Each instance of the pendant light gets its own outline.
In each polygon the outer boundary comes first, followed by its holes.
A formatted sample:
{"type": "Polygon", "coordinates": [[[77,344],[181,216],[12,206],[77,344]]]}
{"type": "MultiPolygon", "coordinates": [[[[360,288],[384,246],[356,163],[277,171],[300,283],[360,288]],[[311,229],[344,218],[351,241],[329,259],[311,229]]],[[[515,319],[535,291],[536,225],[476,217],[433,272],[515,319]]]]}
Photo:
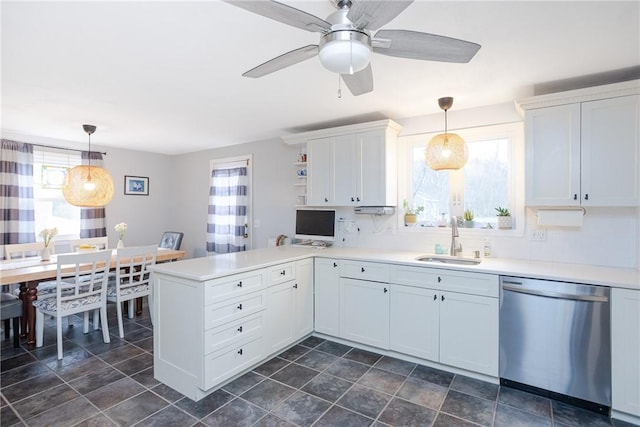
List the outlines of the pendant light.
{"type": "Polygon", "coordinates": [[[114,192],[114,186],[113,181],[109,173],[104,169],[98,166],[91,166],[91,135],[96,131],[96,126],[84,124],[83,127],[84,131],[89,135],[89,156],[88,165],[79,165],[69,170],[65,176],[62,189],[63,195],[68,202],[73,205],[83,207],[102,207],[109,203],[113,196],[114,192]]]}
{"type": "Polygon", "coordinates": [[[468,159],[468,150],[465,142],[459,135],[447,132],[447,111],[453,104],[453,97],[439,98],[438,103],[440,107],[445,113],[445,130],[443,134],[439,134],[432,138],[429,142],[426,149],[426,162],[430,168],[437,171],[442,170],[457,170],[463,168],[468,159]]]}

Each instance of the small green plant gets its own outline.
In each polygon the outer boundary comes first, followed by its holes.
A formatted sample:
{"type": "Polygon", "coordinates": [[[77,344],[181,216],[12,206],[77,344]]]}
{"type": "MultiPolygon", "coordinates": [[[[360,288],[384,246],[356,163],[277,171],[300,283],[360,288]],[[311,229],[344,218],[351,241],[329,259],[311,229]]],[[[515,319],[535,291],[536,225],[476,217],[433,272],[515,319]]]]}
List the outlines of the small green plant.
{"type": "Polygon", "coordinates": [[[474,217],[474,214],[472,210],[467,209],[467,210],[464,211],[464,220],[467,221],[473,221],[474,217]]]}
{"type": "Polygon", "coordinates": [[[415,208],[411,208],[408,203],[409,202],[405,199],[404,198],[403,204],[403,208],[405,212],[405,214],[410,214],[418,215],[424,210],[424,206],[419,206],[415,208]]]}
{"type": "Polygon", "coordinates": [[[497,216],[502,217],[506,217],[511,216],[511,214],[507,208],[497,207],[495,209],[497,212],[497,216]]]}

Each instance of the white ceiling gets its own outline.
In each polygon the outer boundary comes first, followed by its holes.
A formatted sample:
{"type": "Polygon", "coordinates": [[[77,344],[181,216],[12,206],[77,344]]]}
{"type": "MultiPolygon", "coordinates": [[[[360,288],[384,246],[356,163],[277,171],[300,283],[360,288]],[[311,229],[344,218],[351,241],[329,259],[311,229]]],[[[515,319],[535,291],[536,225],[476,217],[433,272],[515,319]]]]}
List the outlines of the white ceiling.
{"type": "MultiPolygon", "coordinates": [[[[483,46],[469,64],[453,64],[402,59],[373,54],[374,92],[354,98],[343,84],[341,99],[337,98],[338,76],[323,69],[316,57],[259,79],[241,78],[243,72],[282,53],[309,44],[317,44],[320,35],[294,28],[219,1],[61,2],[1,1],[2,39],[2,135],[19,135],[25,141],[49,138],[76,143],[87,142],[81,124],[92,123],[99,127],[91,141],[99,145],[175,154],[264,139],[335,124],[347,124],[386,117],[398,119],[438,113],[437,98],[444,96],[455,97],[454,110],[501,103],[532,95],[535,84],[637,66],[640,62],[640,1],[574,1],[416,1],[383,29],[410,29],[477,42],[483,46]]],[[[329,0],[284,2],[323,18],[334,10],[329,0]]]]}

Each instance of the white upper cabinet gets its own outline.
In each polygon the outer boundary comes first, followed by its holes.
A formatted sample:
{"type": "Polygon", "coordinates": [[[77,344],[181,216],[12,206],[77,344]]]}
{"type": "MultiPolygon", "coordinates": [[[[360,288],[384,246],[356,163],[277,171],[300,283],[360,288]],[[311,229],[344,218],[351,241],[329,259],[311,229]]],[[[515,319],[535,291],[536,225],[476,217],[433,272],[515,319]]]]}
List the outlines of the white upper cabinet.
{"type": "Polygon", "coordinates": [[[627,83],[575,91],[532,98],[519,104],[525,111],[525,203],[531,206],[640,206],[640,183],[639,172],[640,154],[639,141],[640,119],[640,100],[637,83],[627,83]]]}
{"type": "Polygon", "coordinates": [[[309,132],[283,138],[290,144],[306,144],[308,157],[307,164],[307,203],[312,206],[395,206],[397,198],[397,164],[396,159],[397,137],[401,127],[388,119],[382,121],[309,132]]]}

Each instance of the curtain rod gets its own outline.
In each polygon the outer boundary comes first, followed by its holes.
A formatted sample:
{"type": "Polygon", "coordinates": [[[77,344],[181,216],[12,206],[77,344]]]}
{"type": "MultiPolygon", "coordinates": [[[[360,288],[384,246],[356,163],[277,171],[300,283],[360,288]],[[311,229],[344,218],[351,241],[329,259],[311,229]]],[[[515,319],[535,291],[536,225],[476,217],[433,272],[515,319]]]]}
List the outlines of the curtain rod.
{"type": "MultiPolygon", "coordinates": [[[[33,143],[29,143],[30,145],[35,146],[60,150],[72,151],[79,152],[86,152],[87,150],[76,149],[63,147],[59,147],[50,145],[41,144],[33,143]]],[[[107,155],[107,152],[100,152],[100,154],[105,155],[107,155]]],[[[97,151],[91,151],[94,152],[99,152],[97,151]]]]}

